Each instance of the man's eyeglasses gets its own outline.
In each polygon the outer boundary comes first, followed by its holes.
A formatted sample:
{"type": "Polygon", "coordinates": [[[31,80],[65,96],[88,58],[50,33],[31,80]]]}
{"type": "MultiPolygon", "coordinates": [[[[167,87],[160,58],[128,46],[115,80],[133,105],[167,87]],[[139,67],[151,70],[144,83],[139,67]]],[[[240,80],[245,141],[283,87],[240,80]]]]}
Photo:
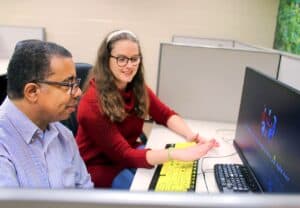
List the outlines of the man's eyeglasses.
{"type": "Polygon", "coordinates": [[[118,66],[123,67],[127,65],[130,59],[131,64],[135,66],[139,64],[141,60],[141,56],[136,56],[129,58],[125,56],[116,56],[118,57],[110,55],[110,57],[111,57],[117,60],[116,61],[116,62],[118,66]]]}
{"type": "Polygon", "coordinates": [[[31,82],[37,83],[41,83],[51,85],[55,85],[62,86],[70,88],[69,89],[68,93],[71,95],[75,95],[78,91],[80,84],[81,79],[79,78],[77,78],[74,82],[70,82],[64,81],[66,82],[60,82],[44,80],[35,80],[31,82]]]}

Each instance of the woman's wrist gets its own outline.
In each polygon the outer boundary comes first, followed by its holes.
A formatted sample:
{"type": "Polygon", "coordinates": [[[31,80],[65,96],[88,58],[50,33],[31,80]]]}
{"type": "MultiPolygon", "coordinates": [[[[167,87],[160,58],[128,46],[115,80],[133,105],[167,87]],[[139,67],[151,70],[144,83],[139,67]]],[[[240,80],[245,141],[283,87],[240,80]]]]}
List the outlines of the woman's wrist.
{"type": "Polygon", "coordinates": [[[167,161],[173,161],[173,158],[172,153],[174,149],[175,148],[169,147],[167,150],[167,161]]]}

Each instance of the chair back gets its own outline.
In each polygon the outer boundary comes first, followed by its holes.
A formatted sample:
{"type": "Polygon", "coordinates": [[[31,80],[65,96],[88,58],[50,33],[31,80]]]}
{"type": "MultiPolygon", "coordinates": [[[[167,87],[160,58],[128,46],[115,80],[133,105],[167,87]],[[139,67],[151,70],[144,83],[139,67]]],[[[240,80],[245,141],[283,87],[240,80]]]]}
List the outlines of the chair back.
{"type": "Polygon", "coordinates": [[[77,77],[80,78],[81,78],[80,88],[82,89],[83,86],[88,74],[92,67],[92,65],[87,63],[75,63],[77,77]]]}
{"type": "Polygon", "coordinates": [[[1,105],[5,98],[7,94],[7,75],[5,74],[6,75],[1,75],[0,78],[0,105],[1,105]]]}
{"type": "MultiPolygon", "coordinates": [[[[87,63],[75,63],[76,73],[78,78],[81,78],[80,88],[82,89],[83,86],[86,80],[88,74],[92,67],[92,65],[87,63]]],[[[71,113],[70,117],[67,119],[60,122],[65,125],[67,127],[72,131],[74,136],[76,136],[78,124],[77,121],[77,114],[76,116],[77,111],[71,113]]]]}

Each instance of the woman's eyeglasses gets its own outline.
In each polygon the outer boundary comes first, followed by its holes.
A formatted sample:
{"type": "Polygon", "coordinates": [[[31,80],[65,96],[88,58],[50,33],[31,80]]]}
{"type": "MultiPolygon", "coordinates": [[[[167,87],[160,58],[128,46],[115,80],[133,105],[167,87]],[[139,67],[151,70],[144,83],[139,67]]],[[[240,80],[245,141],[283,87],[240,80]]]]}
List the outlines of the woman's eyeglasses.
{"type": "Polygon", "coordinates": [[[116,59],[116,62],[118,66],[123,67],[127,65],[130,59],[131,64],[135,66],[139,64],[141,60],[141,56],[136,56],[129,58],[125,56],[116,56],[118,57],[110,55],[110,57],[116,59]]]}

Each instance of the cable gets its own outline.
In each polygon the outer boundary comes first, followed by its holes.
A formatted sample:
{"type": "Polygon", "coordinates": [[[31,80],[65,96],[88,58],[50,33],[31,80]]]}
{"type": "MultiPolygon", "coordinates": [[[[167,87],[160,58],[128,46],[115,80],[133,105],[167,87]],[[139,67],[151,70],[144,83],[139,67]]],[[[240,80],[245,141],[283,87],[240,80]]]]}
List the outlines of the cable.
{"type": "Polygon", "coordinates": [[[214,158],[218,158],[229,157],[234,155],[238,153],[236,152],[234,152],[230,154],[223,156],[225,155],[219,156],[207,156],[203,157],[203,159],[214,158]]]}
{"type": "MultiPolygon", "coordinates": [[[[225,132],[223,133],[227,132],[231,132],[234,133],[235,131],[235,129],[229,129],[223,128],[225,129],[221,128],[223,129],[219,128],[221,129],[216,129],[215,132],[216,136],[218,134],[220,134],[220,132],[225,132]]],[[[224,138],[227,136],[221,135],[221,139],[226,143],[231,143],[234,139],[235,138],[229,139],[224,138]]]]}
{"type": "Polygon", "coordinates": [[[201,164],[200,169],[201,169],[201,173],[198,173],[203,176],[203,178],[205,186],[207,193],[209,193],[208,185],[207,185],[205,173],[203,170],[203,160],[204,158],[199,159],[201,160],[201,164]]]}
{"type": "Polygon", "coordinates": [[[204,159],[206,159],[206,158],[202,158],[201,167],[200,165],[202,176],[203,174],[204,183],[208,194],[209,192],[210,194],[208,187],[206,179],[206,174],[205,176],[206,173],[203,169],[203,167],[204,159]]]}
{"type": "Polygon", "coordinates": [[[203,166],[204,161],[205,159],[214,158],[219,158],[230,157],[238,153],[236,152],[230,154],[229,155],[221,156],[210,156],[202,157],[201,160],[201,165],[200,167],[201,171],[202,176],[203,174],[204,183],[208,194],[209,192],[210,194],[208,187],[206,179],[206,175],[205,174],[210,172],[206,172],[210,170],[213,172],[215,170],[211,169],[208,169],[204,171],[203,166]]]}
{"type": "MultiPolygon", "coordinates": [[[[234,155],[238,153],[236,152],[230,154],[229,155],[217,156],[210,156],[202,157],[201,160],[201,164],[200,169],[201,167],[201,173],[203,176],[205,186],[208,193],[210,193],[208,187],[206,179],[206,175],[204,174],[206,174],[208,170],[204,171],[203,168],[203,164],[205,159],[210,158],[220,158],[229,157],[234,155]]],[[[215,132],[216,136],[218,134],[220,134],[220,132],[230,132],[234,133],[235,131],[235,129],[231,129],[221,128],[223,129],[219,128],[221,129],[216,129],[215,132]]],[[[230,144],[234,139],[235,138],[231,139],[224,139],[226,138],[222,135],[221,134],[221,139],[226,143],[230,144]]],[[[213,171],[215,170],[211,169],[209,169],[213,171]]]]}

